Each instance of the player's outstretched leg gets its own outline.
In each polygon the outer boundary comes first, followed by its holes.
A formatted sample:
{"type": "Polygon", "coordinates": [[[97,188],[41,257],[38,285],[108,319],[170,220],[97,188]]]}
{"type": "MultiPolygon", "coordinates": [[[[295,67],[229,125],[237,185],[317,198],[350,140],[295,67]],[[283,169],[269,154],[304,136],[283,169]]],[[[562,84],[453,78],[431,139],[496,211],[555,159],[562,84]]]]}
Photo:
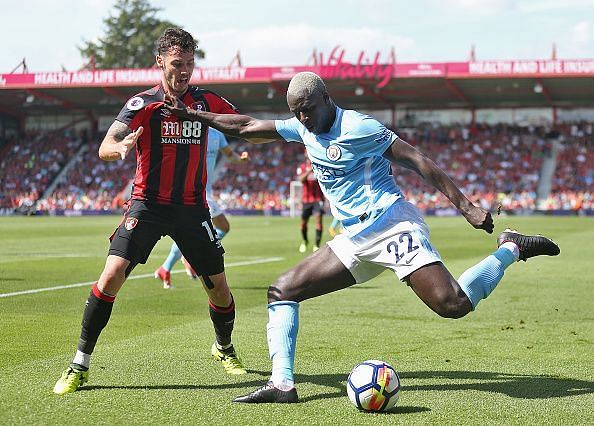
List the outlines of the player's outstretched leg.
{"type": "Polygon", "coordinates": [[[529,258],[541,255],[555,256],[560,253],[560,249],[558,245],[550,239],[541,235],[530,236],[521,234],[517,231],[508,228],[501,233],[498,238],[498,247],[502,246],[504,243],[509,242],[516,244],[519,250],[519,260],[525,261],[529,258]]]}
{"type": "Polygon", "coordinates": [[[507,229],[498,236],[498,249],[489,256],[463,273],[458,280],[460,287],[468,297],[474,310],[480,301],[488,296],[498,284],[503,276],[505,269],[515,262],[537,256],[542,255],[557,256],[560,252],[559,247],[549,238],[539,235],[532,236],[521,234],[513,230],[507,229]]]}

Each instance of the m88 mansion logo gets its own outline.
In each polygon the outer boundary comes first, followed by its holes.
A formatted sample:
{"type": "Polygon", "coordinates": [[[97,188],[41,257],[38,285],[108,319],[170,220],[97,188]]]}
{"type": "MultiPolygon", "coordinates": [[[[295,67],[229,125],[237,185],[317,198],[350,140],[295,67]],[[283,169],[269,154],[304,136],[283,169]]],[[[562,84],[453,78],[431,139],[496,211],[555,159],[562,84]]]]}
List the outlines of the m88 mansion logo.
{"type": "Polygon", "coordinates": [[[177,119],[175,116],[169,116],[161,121],[161,144],[182,144],[186,145],[190,144],[197,145],[201,144],[202,127],[202,123],[197,121],[186,121],[177,119]]]}

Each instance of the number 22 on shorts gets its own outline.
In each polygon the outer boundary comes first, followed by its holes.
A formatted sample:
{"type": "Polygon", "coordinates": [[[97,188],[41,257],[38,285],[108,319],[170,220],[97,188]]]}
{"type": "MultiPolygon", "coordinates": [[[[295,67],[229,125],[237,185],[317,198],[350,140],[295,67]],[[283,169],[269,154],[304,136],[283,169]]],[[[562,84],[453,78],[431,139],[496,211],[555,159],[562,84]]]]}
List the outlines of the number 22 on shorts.
{"type": "Polygon", "coordinates": [[[397,241],[392,241],[388,243],[387,248],[388,253],[394,252],[396,263],[397,263],[407,254],[409,254],[419,249],[418,245],[414,244],[412,236],[410,232],[402,232],[399,237],[397,241]]]}

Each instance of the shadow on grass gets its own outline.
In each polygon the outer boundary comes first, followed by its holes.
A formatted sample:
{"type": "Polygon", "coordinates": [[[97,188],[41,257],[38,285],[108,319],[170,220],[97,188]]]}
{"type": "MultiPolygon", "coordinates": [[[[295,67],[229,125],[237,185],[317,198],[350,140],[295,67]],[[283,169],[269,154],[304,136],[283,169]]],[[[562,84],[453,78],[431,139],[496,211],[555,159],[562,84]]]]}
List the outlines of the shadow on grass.
{"type": "Polygon", "coordinates": [[[594,382],[546,375],[528,375],[492,372],[468,371],[413,371],[401,373],[401,378],[405,384],[407,379],[432,379],[433,384],[421,385],[403,386],[403,391],[440,391],[473,390],[495,393],[501,393],[513,398],[526,399],[548,399],[594,393],[594,382]],[[469,383],[450,383],[451,380],[455,381],[464,380],[473,382],[469,383]],[[440,383],[435,383],[435,379],[439,379],[440,383]]]}
{"type": "MultiPolygon", "coordinates": [[[[594,382],[543,375],[525,375],[493,372],[469,371],[411,371],[401,373],[404,392],[427,391],[454,391],[475,390],[486,392],[503,394],[513,398],[524,399],[545,399],[565,397],[594,393],[594,382]],[[407,385],[408,381],[431,380],[428,384],[407,385]]],[[[84,386],[80,391],[107,389],[146,390],[207,390],[240,389],[246,393],[246,389],[262,386],[269,376],[269,372],[248,370],[249,373],[260,375],[263,379],[246,381],[238,383],[196,384],[113,386],[84,386]]],[[[296,374],[296,383],[309,383],[330,388],[319,394],[300,397],[300,402],[305,403],[309,401],[338,398],[342,398],[347,394],[345,385],[347,374],[326,374],[318,375],[296,374]]],[[[398,406],[390,413],[404,414],[431,411],[428,407],[398,406]]]]}
{"type": "MultiPolygon", "coordinates": [[[[440,391],[475,390],[492,393],[500,393],[513,398],[524,399],[545,399],[565,397],[594,393],[594,382],[564,378],[547,375],[526,375],[492,372],[470,371],[413,371],[400,373],[403,386],[403,392],[426,391],[440,391]],[[407,381],[414,380],[431,380],[430,384],[412,385],[407,385],[407,381]],[[452,383],[462,381],[467,383],[452,383]]],[[[310,383],[318,385],[333,387],[336,391],[302,398],[301,402],[338,397],[346,395],[346,388],[345,384],[347,375],[303,375],[297,374],[295,378],[297,383],[310,383]]],[[[397,407],[395,412],[403,412],[402,410],[413,409],[409,412],[426,411],[419,407],[397,407]]]]}

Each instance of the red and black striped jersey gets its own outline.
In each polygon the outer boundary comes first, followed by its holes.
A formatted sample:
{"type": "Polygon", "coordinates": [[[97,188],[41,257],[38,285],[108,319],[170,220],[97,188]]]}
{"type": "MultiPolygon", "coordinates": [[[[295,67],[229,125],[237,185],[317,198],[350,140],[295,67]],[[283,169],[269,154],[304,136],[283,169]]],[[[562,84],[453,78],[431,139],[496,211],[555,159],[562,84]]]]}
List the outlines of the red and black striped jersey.
{"type": "MultiPolygon", "coordinates": [[[[208,208],[205,191],[207,176],[206,159],[208,135],[208,127],[197,121],[184,120],[170,113],[164,106],[164,92],[162,86],[158,85],[129,99],[115,119],[127,125],[134,131],[142,126],[143,132],[136,144],[137,164],[131,198],[162,204],[172,204],[195,205],[208,208]]],[[[194,109],[218,113],[231,114],[238,113],[237,109],[225,99],[206,89],[190,86],[187,92],[180,97],[184,104],[194,109]]]]}
{"type": "MultiPolygon", "coordinates": [[[[317,179],[315,178],[314,173],[310,173],[307,177],[302,183],[302,203],[312,203],[321,201],[325,200],[323,194],[317,179]]],[[[297,175],[300,176],[308,170],[312,168],[311,164],[302,163],[297,170],[297,175]]]]}

